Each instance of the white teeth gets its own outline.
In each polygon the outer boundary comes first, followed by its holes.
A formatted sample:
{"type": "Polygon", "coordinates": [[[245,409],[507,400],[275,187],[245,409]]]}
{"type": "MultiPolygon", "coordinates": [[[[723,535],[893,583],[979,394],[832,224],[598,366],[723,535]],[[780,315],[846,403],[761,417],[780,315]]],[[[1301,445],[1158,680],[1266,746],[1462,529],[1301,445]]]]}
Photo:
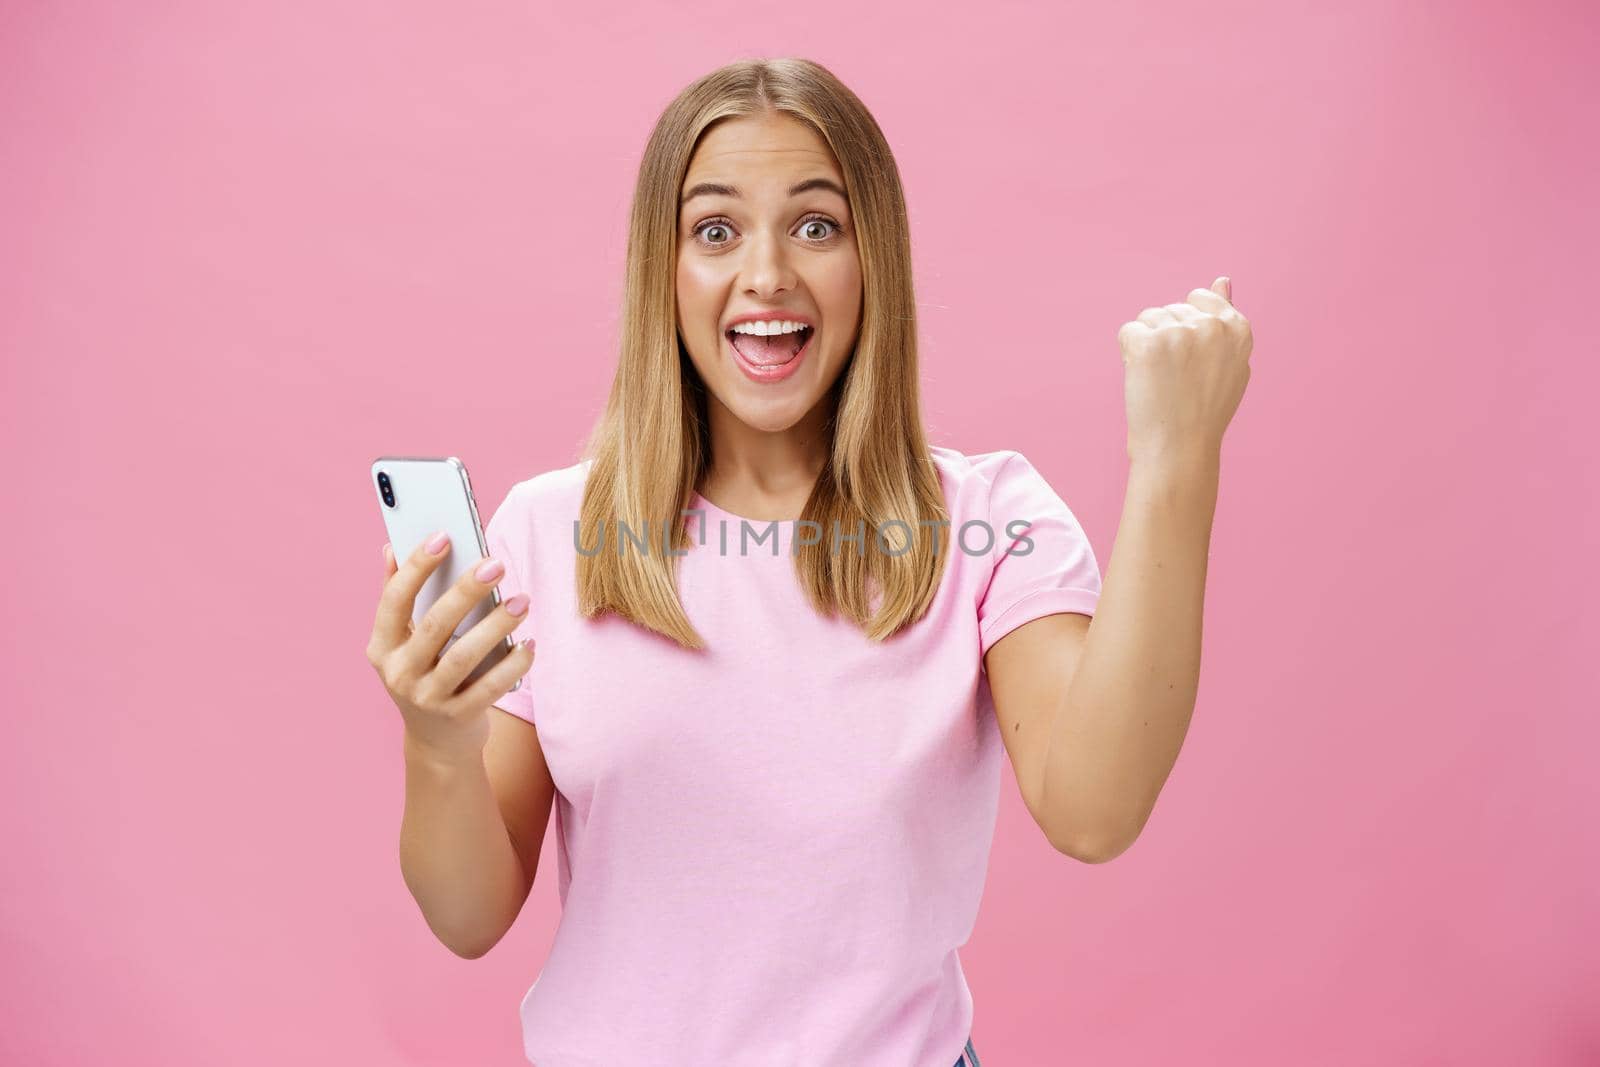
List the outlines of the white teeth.
{"type": "Polygon", "coordinates": [[[730,328],[735,332],[765,336],[790,333],[806,328],[806,325],[798,322],[768,320],[742,323],[730,328]]]}

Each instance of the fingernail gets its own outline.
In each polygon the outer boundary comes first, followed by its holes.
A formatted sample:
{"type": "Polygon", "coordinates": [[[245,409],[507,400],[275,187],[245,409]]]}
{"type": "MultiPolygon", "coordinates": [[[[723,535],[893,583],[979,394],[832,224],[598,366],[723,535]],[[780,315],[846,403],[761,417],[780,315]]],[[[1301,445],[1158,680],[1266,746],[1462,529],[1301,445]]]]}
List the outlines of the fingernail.
{"type": "Polygon", "coordinates": [[[441,553],[449,543],[449,538],[447,532],[441,531],[433,536],[426,544],[427,551],[431,554],[437,555],[441,553]]]}
{"type": "Polygon", "coordinates": [[[383,546],[382,552],[384,561],[386,564],[390,561],[392,550],[391,544],[386,542],[383,546]]]}
{"type": "Polygon", "coordinates": [[[518,594],[505,602],[506,611],[514,617],[521,617],[526,611],[529,604],[529,598],[527,594],[518,594]]]}
{"type": "Polygon", "coordinates": [[[520,647],[532,650],[535,645],[535,641],[533,637],[528,637],[519,642],[520,647]]]}
{"type": "Polygon", "coordinates": [[[500,561],[490,558],[479,565],[475,572],[476,579],[481,582],[490,582],[501,576],[504,572],[504,566],[500,561]]]}

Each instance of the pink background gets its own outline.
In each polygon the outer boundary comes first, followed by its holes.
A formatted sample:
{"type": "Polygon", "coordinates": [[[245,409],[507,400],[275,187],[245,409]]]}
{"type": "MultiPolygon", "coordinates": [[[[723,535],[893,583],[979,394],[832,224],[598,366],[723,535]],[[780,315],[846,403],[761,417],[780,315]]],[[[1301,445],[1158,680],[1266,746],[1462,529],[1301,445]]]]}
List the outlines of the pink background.
{"type": "Polygon", "coordinates": [[[627,205],[644,139],[664,104],[691,79],[735,57],[801,54],[825,63],[861,95],[887,132],[909,191],[929,422],[936,444],[1026,452],[1082,518],[1104,567],[1112,549],[1126,472],[1118,325],[1226,272],[1257,334],[1251,386],[1228,438],[1210,566],[1201,697],[1185,749],[1142,840],[1112,864],[1086,867],[1051,852],[1008,777],[982,914],[962,957],[976,996],[975,1043],[984,1064],[1581,1064],[1600,1060],[1595,667],[1596,485],[1594,300],[1597,21],[1592,5],[1246,4],[987,5],[940,20],[926,4],[815,3],[775,15],[725,0],[677,10],[493,4],[7,4],[0,13],[0,343],[10,506],[0,787],[0,1062],[25,1064],[510,1064],[521,1062],[516,1010],[558,922],[551,847],[529,906],[507,939],[482,961],[460,961],[432,938],[401,880],[396,853],[402,782],[398,716],[362,655],[380,583],[383,528],[366,469],[379,453],[457,454],[490,508],[514,481],[572,461],[613,373],[627,205]]]}

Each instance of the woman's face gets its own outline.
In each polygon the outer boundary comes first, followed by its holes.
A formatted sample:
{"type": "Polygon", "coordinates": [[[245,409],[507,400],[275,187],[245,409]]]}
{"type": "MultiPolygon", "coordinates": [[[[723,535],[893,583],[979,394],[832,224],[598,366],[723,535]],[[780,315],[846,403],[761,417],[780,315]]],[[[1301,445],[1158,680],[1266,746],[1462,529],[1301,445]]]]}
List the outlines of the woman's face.
{"type": "Polygon", "coordinates": [[[788,430],[816,407],[836,380],[856,342],[862,296],[860,262],[843,177],[827,144],[809,127],[790,117],[762,116],[723,120],[703,136],[687,170],[680,201],[676,291],[678,328],[692,362],[708,387],[710,404],[720,404],[747,427],[769,432],[788,430]],[[766,337],[730,332],[736,321],[754,313],[764,320],[806,322],[808,331],[766,337]],[[817,179],[829,183],[792,191],[817,179]]]}

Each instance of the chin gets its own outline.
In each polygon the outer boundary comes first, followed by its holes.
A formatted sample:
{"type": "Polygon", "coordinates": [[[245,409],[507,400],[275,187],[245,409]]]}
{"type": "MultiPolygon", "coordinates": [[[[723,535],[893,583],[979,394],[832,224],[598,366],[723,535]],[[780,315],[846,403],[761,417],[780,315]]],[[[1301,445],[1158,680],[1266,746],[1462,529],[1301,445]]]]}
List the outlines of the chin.
{"type": "Polygon", "coordinates": [[[755,430],[766,433],[776,433],[786,431],[801,421],[813,405],[813,402],[788,402],[744,403],[725,405],[741,423],[755,430]]]}

